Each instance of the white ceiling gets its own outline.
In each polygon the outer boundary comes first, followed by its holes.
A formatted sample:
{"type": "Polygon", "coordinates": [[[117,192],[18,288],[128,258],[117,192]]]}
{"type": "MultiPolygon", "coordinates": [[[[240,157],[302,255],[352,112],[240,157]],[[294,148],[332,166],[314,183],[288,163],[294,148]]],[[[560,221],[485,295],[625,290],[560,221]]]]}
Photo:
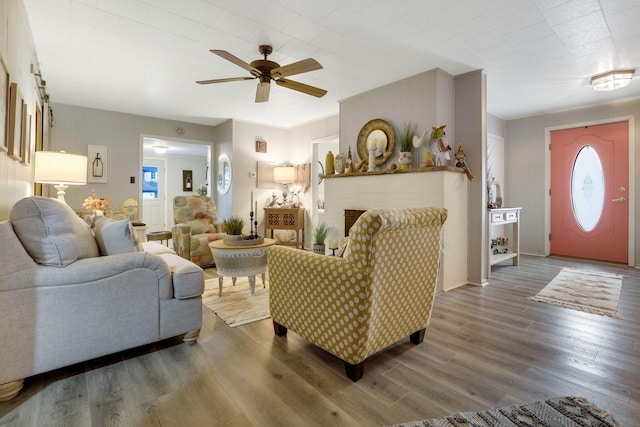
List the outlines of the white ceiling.
{"type": "Polygon", "coordinates": [[[640,2],[634,0],[235,0],[24,0],[34,37],[39,63],[52,102],[63,103],[212,125],[228,118],[288,127],[337,113],[339,100],[437,67],[455,75],[482,68],[488,70],[488,112],[506,119],[615,100],[640,97],[640,79],[636,78],[627,88],[606,93],[590,90],[590,76],[615,68],[640,68],[640,2]],[[256,80],[201,86],[195,80],[248,76],[249,72],[210,53],[209,49],[224,49],[247,62],[260,58],[258,44],[272,44],[275,52],[268,58],[283,65],[313,56],[325,68],[290,78],[329,91],[320,99],[273,84],[269,103],[254,104],[256,80]]]}

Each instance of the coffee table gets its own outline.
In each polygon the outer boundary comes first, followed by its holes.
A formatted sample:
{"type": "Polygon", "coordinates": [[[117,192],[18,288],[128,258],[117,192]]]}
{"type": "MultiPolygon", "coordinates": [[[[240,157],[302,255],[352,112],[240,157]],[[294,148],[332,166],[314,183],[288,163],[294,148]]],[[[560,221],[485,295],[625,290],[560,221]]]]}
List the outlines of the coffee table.
{"type": "Polygon", "coordinates": [[[225,240],[217,240],[208,244],[214,259],[219,279],[219,296],[222,296],[223,276],[231,277],[234,285],[237,277],[248,276],[251,295],[255,295],[255,276],[260,274],[265,288],[265,274],[267,267],[267,256],[269,247],[275,244],[275,239],[264,238],[263,242],[255,245],[235,246],[225,244],[225,240]]]}

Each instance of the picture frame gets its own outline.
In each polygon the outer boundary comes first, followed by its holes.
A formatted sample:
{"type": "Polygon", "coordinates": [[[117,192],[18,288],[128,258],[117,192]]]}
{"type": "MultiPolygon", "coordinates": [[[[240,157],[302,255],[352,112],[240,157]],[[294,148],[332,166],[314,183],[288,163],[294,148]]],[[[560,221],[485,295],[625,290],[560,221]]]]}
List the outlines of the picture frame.
{"type": "Polygon", "coordinates": [[[192,192],[193,190],[193,175],[192,170],[184,170],[182,171],[183,179],[183,191],[186,192],[192,192]]]}
{"type": "Polygon", "coordinates": [[[273,162],[261,161],[257,161],[256,186],[258,188],[271,189],[275,189],[276,187],[273,174],[273,170],[278,163],[273,162]]]}
{"type": "Polygon", "coordinates": [[[0,55],[0,151],[8,152],[8,136],[9,114],[10,88],[10,75],[7,67],[2,57],[0,55]]]}
{"type": "Polygon", "coordinates": [[[32,115],[28,113],[28,111],[25,104],[23,112],[23,123],[24,121],[23,130],[24,130],[22,139],[21,148],[21,163],[25,165],[29,165],[31,159],[32,135],[32,115]]]}
{"type": "Polygon", "coordinates": [[[256,140],[256,152],[261,153],[266,153],[267,151],[267,142],[263,140],[256,140]]]}
{"type": "Polygon", "coordinates": [[[17,83],[11,83],[10,88],[10,105],[9,112],[8,135],[8,142],[7,151],[10,158],[17,160],[21,160],[21,149],[22,127],[22,116],[24,101],[24,99],[17,83]]]}
{"type": "MultiPolygon", "coordinates": [[[[36,101],[35,110],[35,144],[34,151],[44,151],[43,136],[43,111],[41,105],[36,101]]],[[[34,182],[34,195],[39,196],[43,196],[43,184],[34,182]]]]}
{"type": "Polygon", "coordinates": [[[108,163],[108,150],[107,146],[99,145],[88,145],[87,152],[87,183],[107,183],[108,163]]]}

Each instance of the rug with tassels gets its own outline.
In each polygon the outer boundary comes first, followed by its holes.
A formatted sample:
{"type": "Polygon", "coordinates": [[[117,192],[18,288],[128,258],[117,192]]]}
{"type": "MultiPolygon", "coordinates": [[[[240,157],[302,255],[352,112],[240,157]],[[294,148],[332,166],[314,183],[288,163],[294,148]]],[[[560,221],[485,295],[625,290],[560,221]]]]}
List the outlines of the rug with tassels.
{"type": "Polygon", "coordinates": [[[618,318],[617,311],[620,295],[623,276],[611,273],[563,268],[561,272],[535,296],[528,298],[531,300],[610,317],[618,318]]]}
{"type": "Polygon", "coordinates": [[[540,402],[513,406],[480,412],[466,412],[428,420],[416,421],[394,425],[394,427],[533,427],[572,427],[576,426],[587,427],[623,427],[620,423],[609,413],[586,400],[578,397],[559,397],[540,402]]]}

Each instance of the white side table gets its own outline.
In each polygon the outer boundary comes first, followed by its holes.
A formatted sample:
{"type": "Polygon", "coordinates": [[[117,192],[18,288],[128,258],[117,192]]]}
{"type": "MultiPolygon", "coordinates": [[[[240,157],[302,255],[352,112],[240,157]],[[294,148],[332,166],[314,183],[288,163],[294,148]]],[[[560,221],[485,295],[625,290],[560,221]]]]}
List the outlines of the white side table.
{"type": "Polygon", "coordinates": [[[225,240],[217,240],[208,244],[214,258],[219,278],[219,296],[222,296],[223,277],[228,276],[232,277],[234,286],[236,278],[242,276],[248,276],[251,296],[255,294],[255,276],[259,274],[261,275],[263,286],[265,286],[265,274],[267,267],[267,256],[269,247],[275,244],[275,239],[264,238],[264,242],[259,244],[247,246],[233,246],[225,244],[225,240]]]}

